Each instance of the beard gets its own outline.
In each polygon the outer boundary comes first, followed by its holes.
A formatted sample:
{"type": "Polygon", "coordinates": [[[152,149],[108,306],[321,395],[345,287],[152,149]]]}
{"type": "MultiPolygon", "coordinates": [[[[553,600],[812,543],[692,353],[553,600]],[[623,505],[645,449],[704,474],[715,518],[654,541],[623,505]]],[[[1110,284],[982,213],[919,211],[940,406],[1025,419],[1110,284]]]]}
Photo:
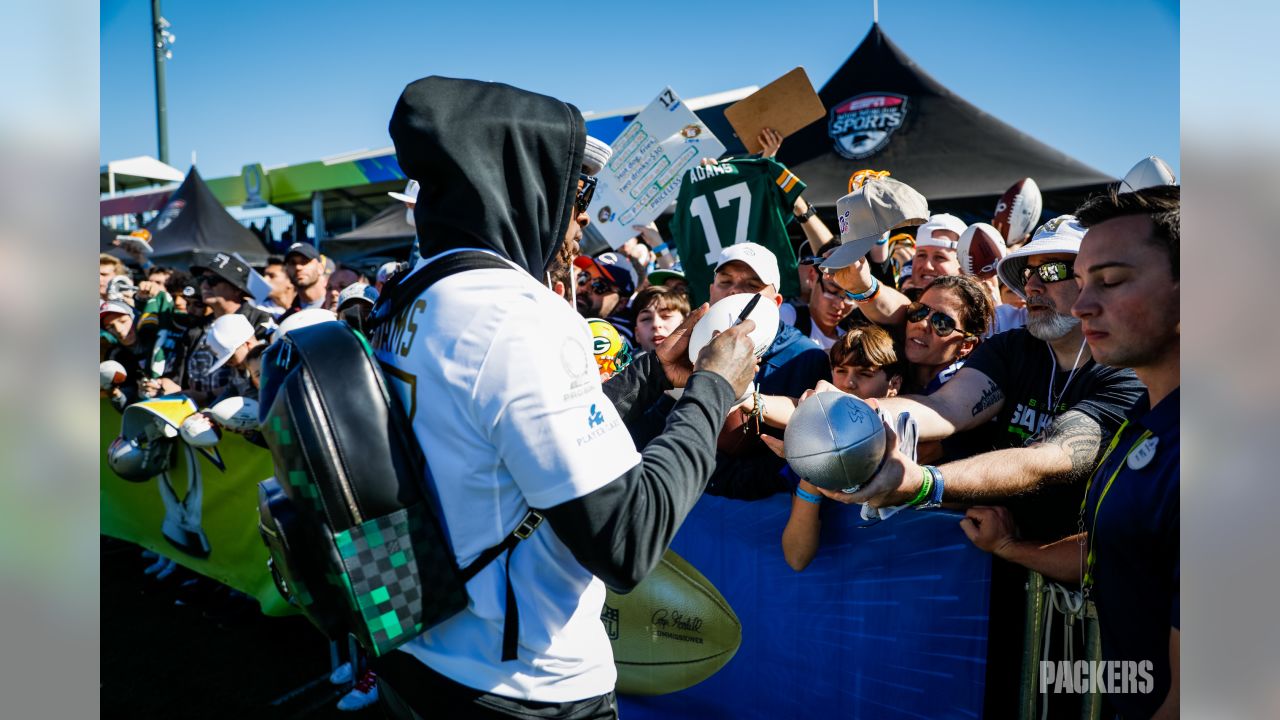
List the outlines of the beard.
{"type": "Polygon", "coordinates": [[[1049,311],[1047,316],[1028,314],[1026,326],[1032,336],[1045,341],[1055,341],[1065,336],[1080,325],[1080,320],[1070,315],[1064,315],[1057,312],[1051,302],[1042,298],[1030,298],[1027,302],[1027,308],[1042,307],[1049,311]]]}

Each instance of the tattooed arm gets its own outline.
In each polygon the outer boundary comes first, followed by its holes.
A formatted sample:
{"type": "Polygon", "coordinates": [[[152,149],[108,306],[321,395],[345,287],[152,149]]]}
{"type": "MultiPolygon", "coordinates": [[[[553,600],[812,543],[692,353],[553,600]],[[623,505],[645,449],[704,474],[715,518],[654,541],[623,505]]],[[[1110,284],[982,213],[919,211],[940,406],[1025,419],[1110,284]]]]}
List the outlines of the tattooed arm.
{"type": "MultiPolygon", "coordinates": [[[[989,505],[1016,495],[1032,491],[1046,484],[1071,482],[1087,476],[1096,463],[1102,443],[1102,431],[1097,421],[1079,410],[1069,410],[1058,417],[1044,440],[1023,448],[1013,448],[985,453],[939,466],[945,482],[944,502],[989,505]]],[[[859,492],[851,494],[819,490],[826,497],[845,503],[869,503],[878,507],[897,505],[914,498],[923,481],[920,465],[897,450],[895,440],[881,469],[859,492]]],[[[976,414],[991,412],[987,407],[976,414]]]]}
{"type": "Polygon", "coordinates": [[[950,380],[930,396],[907,396],[879,399],[878,404],[890,418],[909,411],[918,424],[919,441],[940,440],[958,432],[972,428],[990,420],[1002,407],[1005,399],[1000,387],[984,373],[973,368],[963,367],[950,380]]]}
{"type": "Polygon", "coordinates": [[[1096,420],[1077,410],[1069,410],[1056,418],[1046,439],[1024,448],[1016,448],[989,452],[939,466],[945,479],[946,500],[966,503],[996,500],[1032,491],[1045,484],[1068,483],[1083,479],[1092,471],[1098,459],[1103,440],[1101,427],[1096,420]]]}

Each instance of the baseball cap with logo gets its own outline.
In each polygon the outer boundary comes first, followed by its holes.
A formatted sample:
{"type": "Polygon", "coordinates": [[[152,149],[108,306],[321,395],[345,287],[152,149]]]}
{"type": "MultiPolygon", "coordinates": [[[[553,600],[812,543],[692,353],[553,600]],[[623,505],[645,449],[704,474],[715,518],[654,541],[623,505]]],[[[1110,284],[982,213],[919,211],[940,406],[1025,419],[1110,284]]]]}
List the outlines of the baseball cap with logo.
{"type": "Polygon", "coordinates": [[[765,284],[771,285],[777,290],[780,286],[781,277],[776,257],[770,250],[756,243],[745,242],[732,245],[722,251],[715,268],[715,272],[726,264],[733,261],[739,261],[748,265],[765,284]]]}
{"type": "Polygon", "coordinates": [[[310,260],[320,259],[322,257],[317,248],[313,245],[303,242],[295,242],[289,246],[285,254],[286,259],[289,255],[298,254],[302,255],[310,260]]]}
{"type": "Polygon", "coordinates": [[[252,296],[253,292],[249,288],[250,271],[247,265],[232,255],[220,252],[196,251],[195,259],[191,266],[191,273],[196,276],[206,272],[226,281],[241,291],[245,295],[252,296]]]}
{"type": "Polygon", "coordinates": [[[350,285],[341,291],[338,297],[337,308],[340,311],[350,303],[352,304],[360,302],[366,303],[371,307],[376,303],[379,296],[378,290],[371,285],[361,282],[357,282],[350,285]]]}
{"type": "Polygon", "coordinates": [[[945,214],[931,215],[925,223],[917,227],[915,238],[917,248],[924,247],[938,247],[955,250],[958,246],[958,237],[966,231],[967,225],[955,215],[945,214]],[[937,230],[946,230],[956,233],[957,240],[953,240],[943,237],[934,237],[933,233],[937,230]]]}
{"type": "Polygon", "coordinates": [[[824,269],[839,269],[852,265],[866,254],[884,234],[902,225],[927,221],[929,215],[927,201],[920,193],[904,183],[889,177],[868,178],[865,184],[837,201],[837,217],[841,245],[821,264],[824,269]]]}
{"type": "Polygon", "coordinates": [[[1041,226],[1027,244],[1005,256],[997,267],[997,274],[1003,283],[1021,297],[1026,298],[1023,274],[1030,257],[1037,255],[1066,253],[1077,254],[1086,231],[1074,215],[1062,215],[1048,221],[1041,226]]]}
{"type": "Polygon", "coordinates": [[[204,343],[215,356],[215,362],[210,367],[209,372],[215,371],[227,362],[238,348],[254,337],[254,329],[248,318],[242,315],[234,313],[222,316],[214,320],[205,336],[204,343]]]}
{"type": "Polygon", "coordinates": [[[592,268],[618,289],[621,295],[628,296],[633,293],[638,283],[638,277],[629,259],[615,252],[606,252],[594,258],[582,254],[574,259],[574,265],[583,270],[588,270],[592,268]]]}

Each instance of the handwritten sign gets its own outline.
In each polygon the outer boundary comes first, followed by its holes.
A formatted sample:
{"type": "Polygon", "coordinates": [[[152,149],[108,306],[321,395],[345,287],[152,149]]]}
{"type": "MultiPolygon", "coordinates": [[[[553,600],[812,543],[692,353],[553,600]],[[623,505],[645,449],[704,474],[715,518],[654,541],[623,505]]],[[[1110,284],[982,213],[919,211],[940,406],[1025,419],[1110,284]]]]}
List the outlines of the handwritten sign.
{"type": "Polygon", "coordinates": [[[655,219],[677,195],[683,174],[705,157],[717,158],[726,148],[681,100],[669,86],[663,90],[622,132],[612,143],[612,157],[598,177],[597,189],[590,209],[592,224],[614,250],[637,234],[631,226],[645,224],[655,219]]]}

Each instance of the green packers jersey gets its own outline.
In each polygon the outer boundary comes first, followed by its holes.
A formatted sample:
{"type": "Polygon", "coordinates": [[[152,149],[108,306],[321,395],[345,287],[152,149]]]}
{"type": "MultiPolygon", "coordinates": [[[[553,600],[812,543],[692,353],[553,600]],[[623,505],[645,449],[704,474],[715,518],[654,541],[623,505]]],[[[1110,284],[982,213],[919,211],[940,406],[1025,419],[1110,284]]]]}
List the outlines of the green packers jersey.
{"type": "Polygon", "coordinates": [[[792,207],[806,186],[783,165],[770,158],[751,157],[727,160],[715,165],[692,168],[685,173],[676,201],[676,209],[671,224],[672,241],[676,248],[687,280],[691,304],[695,307],[707,300],[714,269],[720,254],[726,246],[743,242],[756,242],[776,254],[781,275],[781,295],[792,298],[798,293],[797,258],[784,226],[793,218],[792,207]]]}

